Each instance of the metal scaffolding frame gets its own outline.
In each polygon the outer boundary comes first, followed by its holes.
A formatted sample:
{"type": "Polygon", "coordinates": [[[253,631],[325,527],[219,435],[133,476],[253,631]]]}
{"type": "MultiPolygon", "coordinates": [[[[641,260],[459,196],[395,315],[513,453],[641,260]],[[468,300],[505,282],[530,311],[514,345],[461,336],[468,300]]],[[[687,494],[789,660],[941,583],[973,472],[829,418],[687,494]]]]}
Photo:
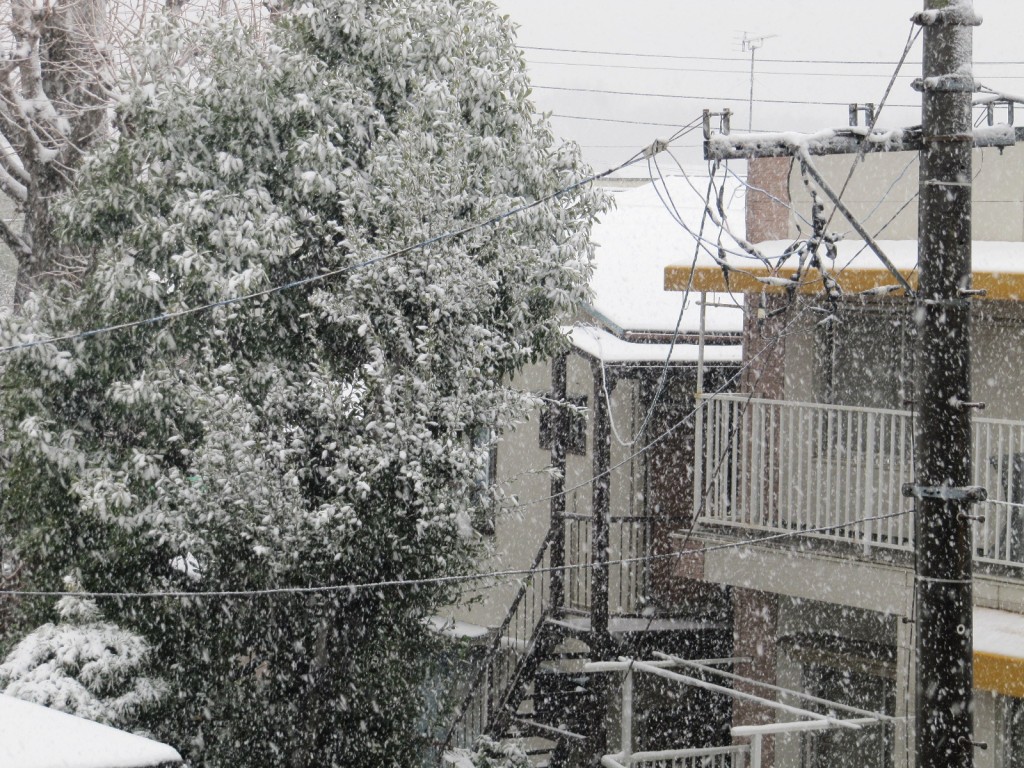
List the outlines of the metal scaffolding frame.
{"type": "Polygon", "coordinates": [[[620,751],[602,756],[601,763],[605,768],[625,768],[644,763],[694,760],[694,764],[703,764],[706,758],[732,756],[731,768],[761,768],[763,737],[787,733],[840,729],[859,730],[865,727],[901,722],[906,720],[843,704],[738,675],[719,669],[712,665],[734,662],[738,659],[716,659],[690,660],[655,652],[653,661],[621,657],[616,661],[594,662],[584,665],[584,671],[591,673],[621,672],[620,751]],[[676,749],[634,752],[632,728],[634,675],[639,672],[730,696],[735,699],[750,701],[800,719],[788,722],[733,726],[730,731],[734,744],[730,746],[676,749]],[[674,670],[684,668],[707,677],[719,677],[726,683],[740,681],[775,694],[775,698],[757,695],[674,670]],[[827,715],[779,701],[783,695],[846,713],[849,717],[827,715]],[[749,739],[749,744],[734,743],[738,739],[749,739]]]}

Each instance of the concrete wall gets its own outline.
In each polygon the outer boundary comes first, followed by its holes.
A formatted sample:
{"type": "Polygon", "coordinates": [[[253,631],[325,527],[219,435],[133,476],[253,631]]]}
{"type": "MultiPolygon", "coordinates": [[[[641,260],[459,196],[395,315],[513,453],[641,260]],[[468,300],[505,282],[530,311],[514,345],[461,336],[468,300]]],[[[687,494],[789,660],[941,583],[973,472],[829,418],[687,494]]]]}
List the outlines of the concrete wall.
{"type": "MultiPolygon", "coordinates": [[[[891,240],[916,240],[918,207],[915,196],[919,182],[919,165],[916,152],[866,154],[855,171],[842,200],[872,235],[885,227],[879,238],[891,240]],[[884,225],[895,216],[892,224],[884,225]]],[[[975,239],[993,241],[1022,241],[1024,235],[1024,147],[1005,148],[1002,153],[993,148],[975,150],[973,155],[974,183],[973,232],[975,239]]],[[[796,237],[796,222],[800,221],[805,235],[810,227],[804,222],[810,220],[810,195],[801,177],[798,163],[789,174],[789,188],[796,213],[790,216],[790,236],[796,237]]],[[[814,164],[837,193],[844,185],[855,156],[815,157],[814,164]]],[[[831,230],[843,232],[853,230],[848,221],[837,212],[830,226],[831,230]]],[[[819,200],[831,211],[831,203],[819,193],[819,200]]]]}
{"type": "MultiPolygon", "coordinates": [[[[485,543],[490,552],[478,566],[481,571],[529,568],[550,526],[550,453],[540,446],[540,412],[536,411],[513,431],[501,436],[498,448],[497,481],[519,500],[521,506],[498,515],[495,521],[495,532],[485,543]]],[[[634,455],[640,446],[632,442],[644,415],[639,404],[639,387],[636,381],[624,378],[611,388],[611,410],[612,424],[610,494],[612,515],[641,515],[645,509],[643,457],[634,455]]],[[[566,514],[591,515],[593,508],[593,412],[595,372],[589,359],[577,354],[570,354],[567,363],[567,392],[569,396],[585,396],[587,405],[586,455],[568,454],[566,462],[566,514]]],[[[504,579],[497,585],[468,594],[462,604],[448,611],[451,617],[482,626],[495,627],[503,620],[519,585],[518,579],[504,579]]],[[[546,394],[551,388],[550,363],[529,366],[516,380],[517,386],[532,392],[546,394]]],[[[589,557],[589,541],[580,539],[578,557],[589,557]]],[[[617,542],[613,538],[611,558],[620,557],[617,542]]],[[[608,368],[609,382],[614,376],[615,368],[608,368]]],[[[602,386],[599,371],[596,381],[602,386]]]]}

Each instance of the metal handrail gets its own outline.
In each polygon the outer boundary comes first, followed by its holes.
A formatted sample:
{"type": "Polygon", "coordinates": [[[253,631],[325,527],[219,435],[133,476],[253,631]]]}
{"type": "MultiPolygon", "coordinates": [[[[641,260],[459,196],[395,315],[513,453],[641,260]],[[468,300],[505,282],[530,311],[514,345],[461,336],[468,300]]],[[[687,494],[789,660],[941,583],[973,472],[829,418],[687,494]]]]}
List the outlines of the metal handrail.
{"type": "MultiPolygon", "coordinates": [[[[455,733],[465,717],[473,701],[479,694],[487,678],[487,673],[502,648],[506,632],[514,619],[520,605],[528,592],[531,582],[542,564],[555,535],[555,524],[553,523],[544,539],[505,616],[495,633],[466,695],[456,710],[456,715],[446,733],[441,750],[441,754],[451,747],[451,743],[455,733]]],[[[544,608],[541,613],[547,613],[544,608]]]]}
{"type": "MultiPolygon", "coordinates": [[[[914,419],[910,411],[781,400],[760,399],[734,395],[714,397],[700,413],[695,434],[695,484],[703,489],[693,511],[702,523],[755,530],[806,530],[809,537],[860,544],[868,557],[875,550],[914,550],[913,503],[901,494],[904,486],[914,481],[914,419]],[[887,515],[885,522],[870,522],[875,511],[887,515]],[[837,527],[825,533],[823,527],[833,524],[837,527]]],[[[1024,421],[974,416],[971,443],[973,484],[987,488],[989,499],[978,504],[973,546],[975,560],[1000,566],[1024,567],[1024,421]]]]}

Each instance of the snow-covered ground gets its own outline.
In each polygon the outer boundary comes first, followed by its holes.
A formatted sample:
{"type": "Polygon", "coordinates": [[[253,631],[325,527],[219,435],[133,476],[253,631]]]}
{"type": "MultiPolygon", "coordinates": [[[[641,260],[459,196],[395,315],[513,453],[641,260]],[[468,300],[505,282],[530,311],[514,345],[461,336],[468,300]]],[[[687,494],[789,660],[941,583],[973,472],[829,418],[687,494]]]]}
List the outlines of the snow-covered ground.
{"type": "Polygon", "coordinates": [[[181,756],[170,746],[120,730],[5,695],[0,694],[0,768],[142,768],[181,764],[181,756]]]}

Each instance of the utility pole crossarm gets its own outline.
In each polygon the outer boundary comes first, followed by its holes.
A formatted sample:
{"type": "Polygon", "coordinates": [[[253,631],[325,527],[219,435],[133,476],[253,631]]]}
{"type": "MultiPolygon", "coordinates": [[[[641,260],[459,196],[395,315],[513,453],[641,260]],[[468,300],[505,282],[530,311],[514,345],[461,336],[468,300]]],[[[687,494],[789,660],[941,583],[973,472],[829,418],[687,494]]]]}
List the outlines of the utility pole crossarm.
{"type": "MultiPolygon", "coordinates": [[[[906,151],[922,152],[925,145],[921,126],[882,131],[870,130],[866,127],[853,127],[833,129],[810,134],[793,132],[762,134],[740,134],[712,133],[704,140],[704,155],[706,160],[752,159],[766,157],[792,157],[802,153],[813,156],[906,151]]],[[[994,147],[999,148],[1013,146],[1018,142],[1024,142],[1024,128],[1005,124],[975,128],[971,133],[974,148],[994,147]]]]}

